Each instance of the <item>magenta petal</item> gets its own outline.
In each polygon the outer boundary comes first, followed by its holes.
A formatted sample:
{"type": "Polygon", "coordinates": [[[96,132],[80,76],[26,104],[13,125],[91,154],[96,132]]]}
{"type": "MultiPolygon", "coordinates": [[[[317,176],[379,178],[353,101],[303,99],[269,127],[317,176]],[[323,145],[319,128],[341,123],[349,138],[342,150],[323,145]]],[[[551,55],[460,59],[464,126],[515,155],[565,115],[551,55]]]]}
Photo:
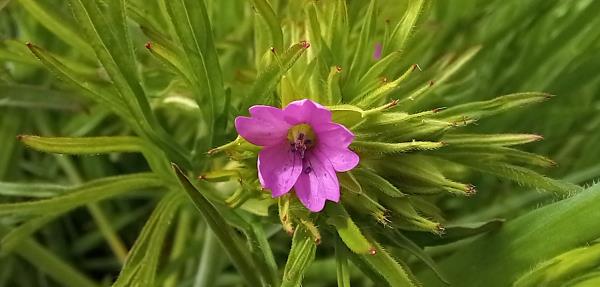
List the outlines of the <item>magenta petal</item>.
{"type": "Polygon", "coordinates": [[[306,99],[292,102],[285,107],[283,111],[286,120],[289,124],[294,125],[304,123],[310,124],[313,128],[321,124],[331,122],[332,118],[332,115],[330,111],[321,105],[310,100],[306,99]]]}
{"type": "Polygon", "coordinates": [[[299,154],[291,151],[287,142],[276,146],[269,146],[262,149],[258,156],[258,165],[259,179],[263,187],[271,190],[273,197],[278,197],[289,192],[296,182],[302,170],[302,161],[299,156],[299,154]]]}
{"type": "Polygon", "coordinates": [[[359,161],[359,157],[356,153],[351,150],[347,148],[335,148],[327,146],[319,146],[315,151],[322,158],[327,158],[333,167],[335,171],[340,172],[345,172],[350,170],[354,168],[358,165],[359,161]]]}
{"type": "Polygon", "coordinates": [[[288,130],[291,126],[284,120],[283,111],[274,107],[268,106],[254,106],[249,109],[251,117],[237,117],[235,120],[235,125],[236,129],[241,136],[248,141],[253,144],[261,146],[271,146],[279,144],[286,139],[288,130]]]}
{"type": "Polygon", "coordinates": [[[341,124],[333,123],[327,123],[312,127],[317,135],[319,145],[325,145],[330,147],[339,148],[345,148],[349,146],[352,142],[354,138],[353,133],[341,124]]]}
{"type": "Polygon", "coordinates": [[[338,180],[334,169],[330,162],[326,159],[321,158],[318,154],[312,153],[307,156],[304,166],[304,170],[300,175],[294,187],[297,195],[302,204],[313,212],[320,212],[324,207],[326,200],[330,200],[335,202],[339,202],[340,196],[340,189],[338,180]]]}

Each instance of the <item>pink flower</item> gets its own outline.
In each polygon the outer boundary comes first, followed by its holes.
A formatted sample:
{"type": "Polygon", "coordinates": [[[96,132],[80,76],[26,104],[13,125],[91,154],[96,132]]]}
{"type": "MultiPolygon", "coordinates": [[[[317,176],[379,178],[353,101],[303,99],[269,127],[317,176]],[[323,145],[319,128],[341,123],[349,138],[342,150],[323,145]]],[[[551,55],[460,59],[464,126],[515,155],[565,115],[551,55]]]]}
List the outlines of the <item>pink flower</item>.
{"type": "Polygon", "coordinates": [[[373,55],[373,59],[375,60],[379,60],[380,59],[382,55],[382,51],[383,47],[381,43],[376,43],[373,55]]]}
{"type": "Polygon", "coordinates": [[[310,100],[306,99],[293,102],[283,109],[261,105],[254,106],[249,109],[250,117],[236,117],[235,124],[238,133],[249,142],[263,147],[258,156],[258,170],[260,183],[265,189],[270,189],[274,198],[288,193],[293,187],[297,196],[304,206],[315,213],[322,210],[327,199],[339,203],[340,195],[340,188],[336,173],[350,170],[358,164],[360,157],[348,148],[355,136],[342,125],[332,122],[332,113],[324,107],[310,100]]]}

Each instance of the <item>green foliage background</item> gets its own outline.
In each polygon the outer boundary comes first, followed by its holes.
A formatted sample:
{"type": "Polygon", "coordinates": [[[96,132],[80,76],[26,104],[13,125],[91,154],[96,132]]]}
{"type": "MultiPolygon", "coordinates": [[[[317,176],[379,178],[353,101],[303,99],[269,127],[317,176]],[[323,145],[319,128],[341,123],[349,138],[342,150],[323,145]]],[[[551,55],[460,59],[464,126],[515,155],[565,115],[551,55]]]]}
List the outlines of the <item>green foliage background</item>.
{"type": "Polygon", "coordinates": [[[456,286],[596,286],[600,280],[598,239],[600,235],[600,190],[593,181],[600,176],[600,16],[600,1],[482,0],[427,1],[417,0],[347,1],[185,0],[161,1],[124,0],[72,0],[68,1],[0,0],[0,286],[289,286],[410,286],[443,286],[445,280],[456,286]],[[399,210],[415,210],[416,224],[385,223],[389,214],[382,195],[371,195],[375,208],[354,206],[351,198],[320,217],[291,213],[297,220],[293,237],[282,231],[282,204],[265,198],[257,189],[255,170],[242,164],[255,158],[255,148],[237,140],[231,121],[255,103],[278,105],[307,96],[329,106],[345,125],[357,117],[368,119],[353,131],[361,135],[353,147],[367,160],[353,175],[359,188],[369,181],[376,182],[375,190],[388,194],[409,190],[414,200],[399,210]],[[380,165],[382,154],[420,172],[415,175],[439,189],[434,196],[422,194],[410,183],[394,181],[393,166],[380,165]],[[380,134],[401,116],[399,133],[388,135],[409,145],[385,145],[380,134]],[[378,66],[372,57],[375,43],[383,43],[384,57],[378,66]],[[382,112],[393,98],[400,100],[392,112],[382,112]],[[472,188],[455,180],[476,185],[477,196],[464,197],[472,188]],[[440,134],[422,132],[451,122],[440,134]],[[514,139],[495,136],[501,133],[517,134],[514,139]],[[379,251],[374,256],[362,253],[373,248],[379,251]],[[504,146],[527,143],[519,150],[504,146]],[[420,140],[412,144],[407,133],[420,140]],[[201,174],[211,181],[194,179],[201,174]],[[503,142],[493,148],[492,139],[503,142]]]}

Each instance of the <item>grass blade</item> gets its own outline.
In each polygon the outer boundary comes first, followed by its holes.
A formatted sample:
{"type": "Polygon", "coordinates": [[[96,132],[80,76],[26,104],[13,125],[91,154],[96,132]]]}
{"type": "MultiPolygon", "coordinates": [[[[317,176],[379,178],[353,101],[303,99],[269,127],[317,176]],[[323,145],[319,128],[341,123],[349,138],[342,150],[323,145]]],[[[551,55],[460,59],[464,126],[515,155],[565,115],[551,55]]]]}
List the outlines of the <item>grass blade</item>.
{"type": "Polygon", "coordinates": [[[242,245],[234,230],[227,223],[217,210],[201,192],[197,190],[193,184],[188,179],[176,165],[172,165],[178,177],[183,189],[198,210],[203,216],[209,226],[215,234],[224,249],[237,269],[245,279],[250,286],[261,286],[261,281],[257,274],[256,265],[252,263],[250,255],[242,245]]]}

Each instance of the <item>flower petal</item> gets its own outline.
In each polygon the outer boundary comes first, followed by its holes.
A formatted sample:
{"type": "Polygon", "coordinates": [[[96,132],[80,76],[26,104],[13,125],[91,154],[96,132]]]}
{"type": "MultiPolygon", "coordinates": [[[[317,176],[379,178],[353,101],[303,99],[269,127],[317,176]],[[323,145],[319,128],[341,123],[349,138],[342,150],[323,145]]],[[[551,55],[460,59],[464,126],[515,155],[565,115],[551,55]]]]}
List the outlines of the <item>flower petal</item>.
{"type": "Polygon", "coordinates": [[[336,172],[345,172],[350,170],[354,168],[358,165],[360,159],[358,155],[354,152],[346,147],[342,148],[336,148],[328,146],[322,145],[315,148],[314,152],[318,153],[321,158],[326,158],[330,162],[336,172]]]}
{"type": "Polygon", "coordinates": [[[303,171],[298,178],[297,182],[294,186],[296,194],[303,205],[313,212],[320,212],[324,207],[326,200],[330,200],[335,202],[339,202],[340,196],[340,189],[338,180],[334,168],[328,160],[320,157],[318,153],[309,153],[306,158],[303,171]]]}
{"type": "Polygon", "coordinates": [[[313,130],[315,131],[317,139],[319,145],[324,145],[335,148],[345,148],[349,146],[352,142],[354,138],[354,134],[349,130],[341,124],[333,123],[326,123],[314,126],[313,125],[313,130]]]}
{"type": "Polygon", "coordinates": [[[284,115],[283,111],[274,107],[258,105],[251,107],[249,110],[252,117],[244,117],[240,116],[235,119],[235,126],[238,133],[245,139],[251,143],[260,146],[271,146],[279,144],[287,138],[287,133],[290,126],[284,119],[284,115]]]}
{"type": "Polygon", "coordinates": [[[271,190],[273,197],[278,197],[289,192],[296,182],[302,171],[302,160],[299,155],[300,154],[291,151],[288,143],[286,143],[275,146],[269,146],[264,148],[259,152],[258,159],[258,164],[259,179],[263,187],[271,190]]]}
{"type": "Polygon", "coordinates": [[[321,124],[331,122],[332,118],[332,115],[330,111],[321,105],[310,100],[305,99],[292,102],[286,106],[283,110],[284,115],[285,119],[289,124],[294,125],[304,123],[310,124],[313,128],[321,124]]]}

